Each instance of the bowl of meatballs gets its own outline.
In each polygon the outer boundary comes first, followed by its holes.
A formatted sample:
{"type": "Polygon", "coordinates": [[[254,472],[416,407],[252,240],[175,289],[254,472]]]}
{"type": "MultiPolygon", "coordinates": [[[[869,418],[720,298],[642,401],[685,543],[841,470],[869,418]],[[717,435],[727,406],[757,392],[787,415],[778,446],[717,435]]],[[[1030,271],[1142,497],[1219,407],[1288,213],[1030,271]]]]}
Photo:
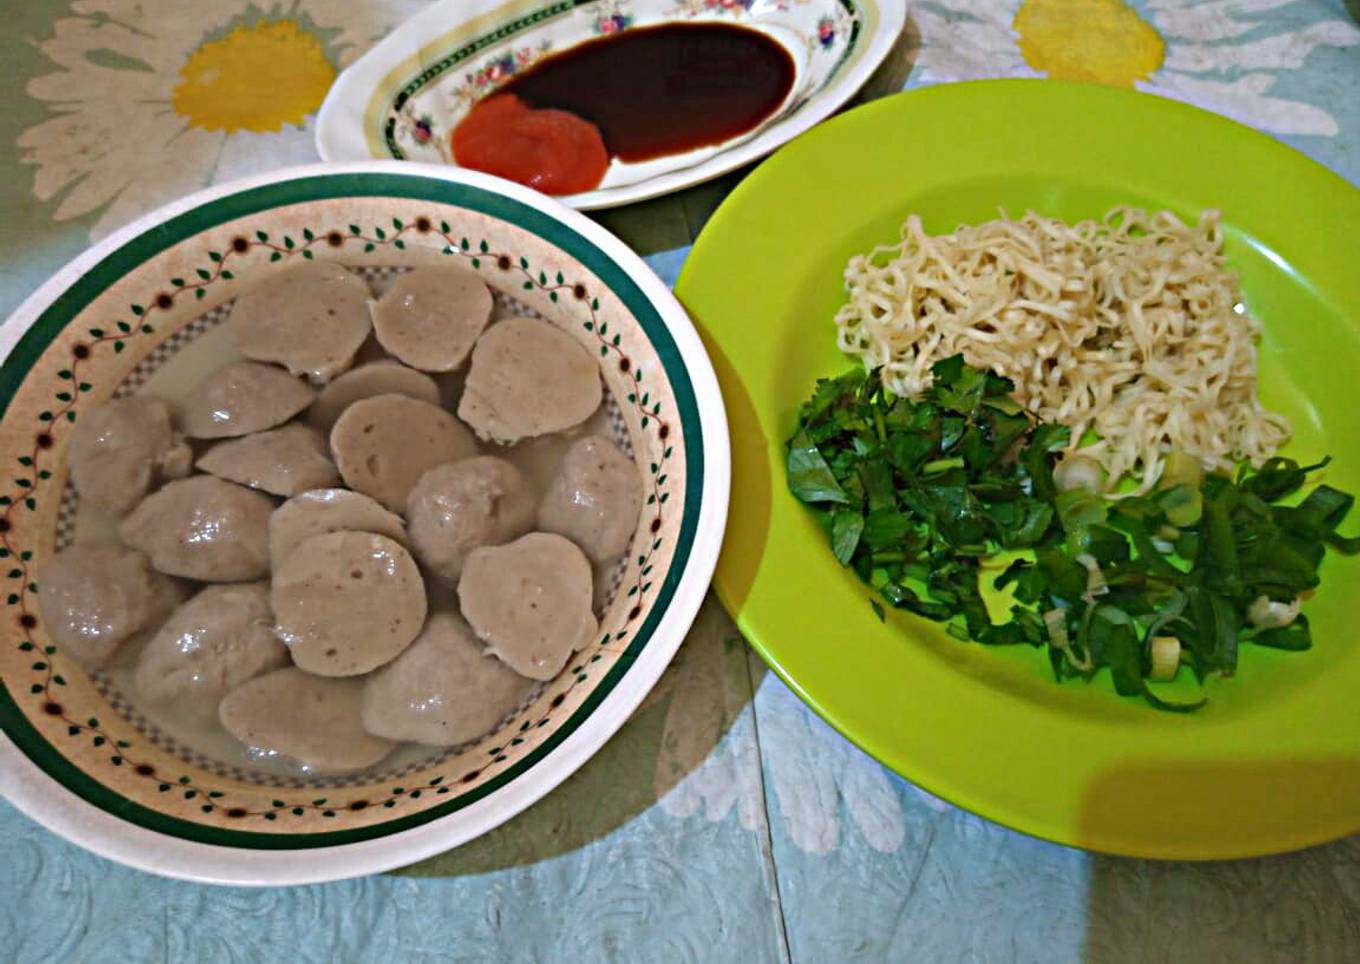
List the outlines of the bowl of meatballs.
{"type": "Polygon", "coordinates": [[[67,266],[0,327],[0,457],[9,470],[0,485],[0,561],[8,576],[0,622],[0,772],[7,798],[41,823],[93,851],[153,872],[197,880],[255,884],[316,882],[396,867],[467,842],[530,805],[582,765],[630,715],[658,678],[687,632],[713,572],[726,516],[730,460],[723,405],[708,357],[681,307],[638,257],[594,222],[534,192],[479,173],[391,162],[296,168],[199,193],[128,226],[67,266]]]}

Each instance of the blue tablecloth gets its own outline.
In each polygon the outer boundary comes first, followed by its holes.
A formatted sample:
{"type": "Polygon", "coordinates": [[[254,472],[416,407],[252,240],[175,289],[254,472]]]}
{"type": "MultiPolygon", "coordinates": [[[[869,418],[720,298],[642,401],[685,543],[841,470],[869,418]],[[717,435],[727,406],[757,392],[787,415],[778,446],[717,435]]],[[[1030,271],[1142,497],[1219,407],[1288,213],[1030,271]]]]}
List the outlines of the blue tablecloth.
{"type": "MultiPolygon", "coordinates": [[[[1360,837],[1283,857],[1202,866],[1096,857],[1025,837],[945,805],[883,769],[824,726],[751,653],[711,599],[667,676],[621,733],[575,777],[526,814],[468,846],[397,873],[304,888],[251,890],[192,886],[129,871],[70,846],[0,802],[0,957],[20,962],[151,961],[733,961],[1337,962],[1360,962],[1360,837]]],[[[0,39],[6,96],[0,109],[0,317],[82,246],[150,208],[195,187],[313,158],[311,115],[331,76],[421,3],[410,0],[225,0],[209,5],[160,0],[46,1],[9,5],[0,39]],[[261,50],[290,64],[286,93],[261,100],[243,96],[268,77],[261,50]]],[[[913,3],[907,32],[862,98],[909,86],[986,76],[1083,76],[1187,98],[1270,132],[1353,180],[1360,180],[1360,34],[1341,3],[1316,0],[1151,0],[1128,7],[1116,0],[956,0],[913,3]]],[[[698,228],[737,175],[686,193],[600,216],[672,281],[698,228]]]]}

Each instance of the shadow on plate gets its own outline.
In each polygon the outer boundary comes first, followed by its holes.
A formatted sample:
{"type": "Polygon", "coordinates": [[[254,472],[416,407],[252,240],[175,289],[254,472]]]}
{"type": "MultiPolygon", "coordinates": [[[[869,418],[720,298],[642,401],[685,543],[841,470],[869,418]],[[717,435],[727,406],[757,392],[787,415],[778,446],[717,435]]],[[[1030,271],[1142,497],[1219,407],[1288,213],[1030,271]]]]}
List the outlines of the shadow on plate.
{"type": "Polygon", "coordinates": [[[708,758],[749,703],[763,670],[749,667],[746,648],[732,622],[710,594],[671,666],[631,718],[585,766],[542,800],[512,820],[466,845],[394,872],[418,877],[455,877],[536,863],[580,848],[615,831],[656,804],[708,758]]]}
{"type": "Polygon", "coordinates": [[[718,560],[719,574],[714,581],[724,588],[723,603],[729,612],[740,613],[759,568],[769,533],[771,497],[769,474],[763,460],[769,447],[753,402],[732,363],[707,334],[699,320],[694,321],[722,388],[732,448],[732,491],[741,495],[732,502],[735,511],[730,511],[723,546],[718,560]]]}
{"type": "MultiPolygon", "coordinates": [[[[758,661],[749,659],[739,632],[710,593],[673,664],[625,726],[585,766],[544,799],[508,823],[459,848],[394,872],[419,877],[454,877],[535,863],[582,847],[614,831],[661,800],[709,757],[753,696],[767,670],[758,661]]],[[[588,214],[643,255],[688,246],[732,189],[758,164],[750,164],[704,183],[666,196],[588,214]]],[[[846,108],[900,91],[912,69],[920,46],[919,31],[910,15],[886,60],[846,108]]],[[[766,447],[751,400],[744,393],[730,363],[705,336],[705,345],[722,381],[733,440],[766,447]]],[[[745,544],[763,546],[768,525],[769,479],[763,471],[750,478],[734,479],[734,486],[745,485],[743,506],[764,506],[765,512],[746,513],[741,524],[760,528],[760,538],[742,540],[745,544]]],[[[739,607],[749,583],[738,580],[732,603],[739,607]]]]}
{"type": "Polygon", "coordinates": [[[741,180],[757,166],[759,162],[753,162],[702,183],[662,196],[630,204],[585,213],[617,236],[636,252],[644,256],[690,245],[711,215],[741,180]]]}
{"type": "Polygon", "coordinates": [[[919,28],[909,10],[899,35],[889,52],[864,85],[841,110],[848,110],[875,99],[901,92],[917,60],[921,46],[921,36],[919,28]]]}
{"type": "MultiPolygon", "coordinates": [[[[1188,862],[1092,856],[1084,957],[1087,964],[1140,964],[1149,960],[1249,963],[1282,961],[1335,962],[1360,960],[1360,839],[1360,834],[1293,853],[1231,861],[1188,862]]],[[[1287,843],[1293,827],[1318,825],[1314,801],[1323,793],[1330,821],[1344,828],[1360,810],[1360,762],[1344,761],[1296,761],[1272,767],[1251,766],[1250,777],[1260,796],[1239,811],[1206,815],[1195,810],[1205,788],[1247,776],[1239,766],[1213,764],[1175,772],[1134,766],[1101,782],[1090,795],[1088,820],[1106,830],[1134,833],[1133,823],[1153,821],[1171,838],[1193,834],[1192,825],[1210,818],[1245,840],[1267,835],[1287,843]]]]}

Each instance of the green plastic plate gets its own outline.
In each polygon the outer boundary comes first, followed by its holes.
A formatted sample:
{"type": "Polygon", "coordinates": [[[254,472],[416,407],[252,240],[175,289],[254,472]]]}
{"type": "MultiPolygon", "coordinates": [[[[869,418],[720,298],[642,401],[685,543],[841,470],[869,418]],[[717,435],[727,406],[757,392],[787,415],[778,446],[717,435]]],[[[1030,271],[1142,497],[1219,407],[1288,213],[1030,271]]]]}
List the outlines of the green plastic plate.
{"type": "MultiPolygon", "coordinates": [[[[1177,102],[1125,91],[1047,81],[988,81],[911,91],[848,112],[788,144],[744,181],[709,222],[685,265],[676,291],[701,328],[721,381],[732,429],[733,481],[730,522],[715,581],[719,594],[762,657],[809,705],[844,735],[902,775],[950,801],[1010,827],[1063,843],[1111,853],[1185,859],[1245,856],[1295,849],[1360,831],[1360,640],[1356,639],[1358,558],[1328,558],[1320,593],[1307,604],[1316,646],[1301,655],[1245,646],[1237,676],[1207,683],[1208,707],[1194,716],[1162,714],[1113,693],[1107,678],[1056,685],[1042,652],[1028,647],[987,648],[950,639],[934,623],[893,611],[882,624],[870,610],[868,590],[835,561],[811,517],[786,491],[782,443],[816,378],[844,371],[852,362],[835,350],[832,316],[843,300],[841,272],[850,255],[896,239],[899,223],[915,210],[933,232],[1028,209],[1073,220],[1100,215],[1118,203],[1169,208],[1190,219],[1209,206],[1223,211],[1228,259],[1265,331],[1258,351],[1263,402],[1289,415],[1296,429],[1286,455],[1336,458],[1324,481],[1360,492],[1360,193],[1341,178],[1263,134],[1177,102]]],[[[1197,687],[1186,678],[1172,695],[1191,695],[1197,687]]]]}

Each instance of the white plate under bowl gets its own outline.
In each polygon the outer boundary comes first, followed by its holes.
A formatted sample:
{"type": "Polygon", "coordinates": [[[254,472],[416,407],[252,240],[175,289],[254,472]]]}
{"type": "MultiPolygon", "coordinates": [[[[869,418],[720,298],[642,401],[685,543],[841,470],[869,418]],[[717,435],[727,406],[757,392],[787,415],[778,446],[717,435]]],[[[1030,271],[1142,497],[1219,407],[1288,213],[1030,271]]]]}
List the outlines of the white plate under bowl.
{"type": "Polygon", "coordinates": [[[612,162],[599,188],[558,199],[577,209],[605,208],[650,198],[699,183],[761,157],[829,116],[858,90],[887,55],[905,23],[906,0],[561,0],[441,0],[397,28],[338,77],[319,113],[315,141],[323,160],[395,159],[454,165],[448,145],[449,133],[475,102],[542,57],[607,33],[672,22],[720,22],[738,24],[764,33],[791,54],[796,69],[793,86],[784,103],[755,130],[721,144],[639,163],[612,162]]]}
{"type": "Polygon", "coordinates": [[[201,881],[257,885],[314,882],[387,870],[457,846],[500,824],[536,801],[580,767],[632,713],[666,667],[694,618],[713,571],[726,519],[730,458],[724,409],[712,368],[692,325],[665,285],[626,246],[590,220],[537,192],[477,172],[392,161],[299,167],[203,191],[151,214],[103,241],[56,274],[0,328],[0,461],[13,468],[0,483],[0,550],[10,577],[0,605],[0,791],[34,820],[94,852],[151,872],[201,881]],[[47,634],[38,602],[42,568],[57,549],[83,537],[84,516],[67,483],[66,448],[76,419],[109,398],[148,390],[201,361],[211,369],[226,341],[212,341],[238,293],[302,259],[334,261],[377,281],[416,266],[455,262],[480,274],[506,312],[535,314],[567,333],[599,359],[610,429],[648,471],[638,527],[600,612],[600,633],[524,707],[481,740],[358,776],[327,780],[265,778],[175,742],[124,700],[116,678],[83,672],[47,634]]]}

